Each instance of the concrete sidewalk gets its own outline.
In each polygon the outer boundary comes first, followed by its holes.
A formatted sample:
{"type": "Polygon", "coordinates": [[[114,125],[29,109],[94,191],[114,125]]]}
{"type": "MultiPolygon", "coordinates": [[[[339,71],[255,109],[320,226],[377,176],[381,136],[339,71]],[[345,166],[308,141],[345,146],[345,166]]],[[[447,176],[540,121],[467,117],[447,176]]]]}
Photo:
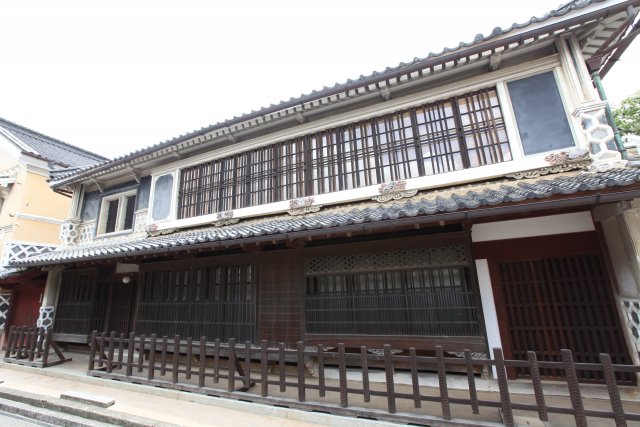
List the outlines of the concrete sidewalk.
{"type": "Polygon", "coordinates": [[[0,385],[5,391],[10,390],[31,393],[54,399],[59,398],[61,394],[70,391],[89,393],[114,399],[116,403],[107,409],[100,408],[101,411],[110,411],[135,417],[142,417],[166,423],[184,426],[211,426],[268,427],[272,426],[289,427],[316,427],[320,425],[332,426],[365,427],[391,426],[395,424],[283,408],[192,394],[170,390],[100,379],[89,377],[74,377],[44,369],[38,369],[9,364],[0,363],[0,385]]]}

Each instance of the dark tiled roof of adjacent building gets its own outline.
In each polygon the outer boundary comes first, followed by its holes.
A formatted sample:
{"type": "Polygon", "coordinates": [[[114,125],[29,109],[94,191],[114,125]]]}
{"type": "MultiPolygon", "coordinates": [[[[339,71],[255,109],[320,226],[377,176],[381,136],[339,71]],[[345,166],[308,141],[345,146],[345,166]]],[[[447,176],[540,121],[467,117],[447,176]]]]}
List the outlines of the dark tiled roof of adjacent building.
{"type": "Polygon", "coordinates": [[[11,142],[19,148],[22,153],[50,162],[63,167],[84,167],[98,164],[106,161],[109,159],[99,155],[85,150],[32,130],[7,120],[0,118],[0,132],[5,133],[11,142]]]}
{"type": "Polygon", "coordinates": [[[554,18],[559,18],[573,11],[582,9],[593,4],[605,2],[607,0],[573,0],[562,4],[557,8],[539,17],[532,17],[527,21],[520,23],[515,23],[506,28],[495,27],[489,35],[477,34],[471,42],[461,42],[453,48],[445,48],[439,52],[431,52],[423,57],[417,57],[409,62],[404,62],[381,71],[374,71],[367,75],[362,75],[355,79],[350,79],[342,83],[336,83],[330,86],[279,102],[202,128],[154,145],[128,153],[105,163],[95,170],[88,168],[77,170],[64,174],[58,174],[55,179],[60,181],[97,172],[98,169],[105,170],[118,166],[139,158],[171,147],[181,142],[202,136],[214,131],[227,128],[246,121],[281,112],[287,109],[353,90],[371,85],[377,86],[378,83],[414,73],[421,73],[425,69],[439,62],[456,61],[463,51],[488,43],[519,30],[549,21],[554,18]]]}
{"type": "Polygon", "coordinates": [[[590,200],[583,199],[573,205],[588,205],[601,202],[640,197],[640,169],[630,168],[621,168],[599,173],[572,172],[514,181],[505,179],[472,185],[422,193],[409,199],[382,204],[375,202],[364,202],[325,208],[319,212],[300,216],[281,215],[241,221],[237,224],[220,227],[211,226],[154,237],[144,237],[118,242],[96,242],[89,246],[62,249],[15,262],[16,266],[31,266],[104,259],[109,259],[186,250],[194,248],[213,248],[217,246],[228,246],[251,242],[288,239],[316,234],[326,235],[377,226],[385,227],[404,224],[437,222],[442,219],[462,219],[497,214],[494,208],[499,208],[504,213],[509,206],[532,209],[533,204],[554,199],[575,200],[580,196],[590,196],[590,200]]]}

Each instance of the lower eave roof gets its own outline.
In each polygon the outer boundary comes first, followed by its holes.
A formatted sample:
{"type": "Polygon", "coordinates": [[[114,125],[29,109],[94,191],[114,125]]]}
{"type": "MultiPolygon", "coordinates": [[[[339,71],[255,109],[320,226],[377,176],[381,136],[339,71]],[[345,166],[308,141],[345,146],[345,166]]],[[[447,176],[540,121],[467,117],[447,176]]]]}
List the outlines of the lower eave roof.
{"type": "Polygon", "coordinates": [[[383,204],[369,201],[324,208],[320,212],[299,216],[281,215],[242,221],[237,224],[220,227],[210,226],[153,237],[140,237],[125,241],[106,243],[95,242],[86,245],[62,249],[16,261],[15,266],[37,266],[105,260],[111,260],[192,250],[222,248],[244,244],[273,241],[281,241],[317,235],[328,235],[353,231],[370,230],[419,224],[436,223],[443,220],[455,221],[527,211],[538,211],[552,208],[590,206],[602,203],[640,198],[640,168],[619,168],[603,172],[570,172],[518,180],[503,179],[483,183],[424,192],[411,198],[383,204]]]}

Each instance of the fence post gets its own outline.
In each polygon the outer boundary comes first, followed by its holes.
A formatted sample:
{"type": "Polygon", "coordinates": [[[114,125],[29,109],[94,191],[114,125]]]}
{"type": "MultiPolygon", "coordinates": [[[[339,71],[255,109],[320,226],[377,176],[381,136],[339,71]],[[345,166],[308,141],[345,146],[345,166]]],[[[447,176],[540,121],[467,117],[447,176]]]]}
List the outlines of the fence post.
{"type": "Polygon", "coordinates": [[[46,367],[48,363],[48,359],[52,340],[52,336],[53,332],[50,328],[46,333],[42,360],[42,367],[46,367]]]}
{"type": "Polygon", "coordinates": [[[391,346],[388,344],[383,344],[384,363],[386,382],[387,395],[388,407],[388,412],[392,414],[396,413],[395,391],[394,376],[394,367],[391,352],[391,346]]]}
{"type": "Polygon", "coordinates": [[[235,366],[236,362],[235,345],[235,341],[234,337],[229,339],[228,354],[228,382],[227,387],[229,392],[233,391],[235,387],[235,366]]]}
{"type": "Polygon", "coordinates": [[[214,367],[213,382],[217,384],[218,382],[219,384],[220,352],[220,341],[219,339],[215,339],[214,344],[214,367]]]}
{"type": "Polygon", "coordinates": [[[4,358],[9,358],[11,354],[13,343],[14,345],[15,330],[15,326],[11,326],[9,332],[9,336],[4,358]]]}
{"type": "Polygon", "coordinates": [[[278,351],[279,359],[279,388],[280,392],[286,391],[285,374],[285,344],[282,342],[280,342],[278,351]]]}
{"type": "Polygon", "coordinates": [[[127,357],[127,361],[126,376],[130,377],[132,375],[133,371],[133,359],[135,351],[135,332],[131,332],[129,335],[129,339],[127,357]]]}
{"type": "Polygon", "coordinates": [[[90,347],[89,363],[88,370],[90,371],[94,370],[95,366],[95,358],[97,346],[97,330],[95,330],[91,332],[90,347]]]}
{"type": "Polygon", "coordinates": [[[347,385],[346,370],[345,351],[345,347],[344,343],[338,343],[338,349],[339,377],[339,384],[340,402],[340,406],[344,408],[348,407],[348,396],[347,385]]]}
{"type": "Polygon", "coordinates": [[[107,373],[111,373],[113,368],[114,350],[115,346],[115,339],[116,335],[115,331],[111,331],[109,335],[109,342],[107,358],[107,367],[106,371],[107,373]]]}
{"type": "Polygon", "coordinates": [[[206,357],[206,336],[201,336],[200,339],[199,363],[199,368],[198,387],[202,388],[205,384],[205,379],[206,357]]]}
{"type": "Polygon", "coordinates": [[[577,427],[586,427],[587,423],[578,382],[575,367],[573,360],[571,351],[567,349],[561,349],[561,354],[565,372],[571,402],[574,409],[574,415],[577,427]]]}
{"type": "Polygon", "coordinates": [[[361,360],[362,378],[363,394],[363,398],[364,402],[370,402],[370,391],[369,374],[368,367],[367,350],[367,346],[361,346],[360,351],[361,349],[361,360]]]}
{"type": "Polygon", "coordinates": [[[469,392],[470,398],[470,402],[473,414],[479,414],[479,408],[475,381],[474,370],[471,353],[470,349],[465,349],[464,352],[465,363],[468,382],[469,392]]]}
{"type": "Polygon", "coordinates": [[[245,356],[244,379],[244,385],[247,391],[252,387],[251,380],[251,342],[246,340],[245,345],[245,356]]]}
{"type": "Polygon", "coordinates": [[[123,364],[123,358],[125,343],[125,335],[124,333],[120,333],[118,347],[118,348],[117,369],[121,369],[123,364]]]}
{"type": "Polygon", "coordinates": [[[262,397],[268,397],[268,344],[266,340],[262,340],[261,343],[261,394],[262,397]]]}
{"type": "Polygon", "coordinates": [[[624,411],[616,381],[615,374],[610,355],[608,354],[601,353],[600,358],[603,368],[605,378],[613,412],[614,414],[614,419],[617,427],[622,427],[627,425],[625,420],[624,411]]]}
{"type": "Polygon", "coordinates": [[[91,340],[89,344],[90,345],[89,350],[89,370],[92,371],[95,369],[96,365],[96,338],[98,335],[98,331],[94,330],[91,334],[91,340]]]}
{"type": "Polygon", "coordinates": [[[28,354],[28,358],[29,362],[34,360],[37,342],[37,338],[39,333],[40,333],[40,328],[35,328],[30,331],[29,344],[28,354]]]}
{"type": "Polygon", "coordinates": [[[175,384],[178,382],[179,366],[179,360],[181,343],[181,339],[180,335],[175,335],[174,338],[173,358],[172,371],[172,383],[175,384]]]}
{"type": "Polygon", "coordinates": [[[148,367],[147,380],[154,380],[155,370],[156,347],[157,345],[157,336],[154,332],[150,337],[149,355],[148,362],[148,367]]]}
{"type": "Polygon", "coordinates": [[[494,348],[495,361],[501,402],[501,406],[503,414],[503,421],[507,427],[514,427],[514,422],[510,398],[503,354],[501,348],[494,348]]]}
{"type": "Polygon", "coordinates": [[[187,380],[191,378],[192,365],[193,349],[193,342],[192,337],[188,337],[187,339],[186,348],[186,372],[185,377],[187,380]]]}
{"type": "Polygon", "coordinates": [[[306,400],[305,389],[305,377],[304,368],[305,370],[304,361],[304,341],[297,341],[297,360],[298,382],[298,398],[299,402],[303,402],[306,400]]]}
{"type": "MultiPolygon", "coordinates": [[[[420,390],[416,358],[416,350],[413,346],[409,349],[410,357],[410,364],[412,383],[412,389],[414,401],[414,408],[421,408],[421,401],[420,390]]],[[[368,386],[368,379],[367,384],[368,386]]]]}
{"type": "Polygon", "coordinates": [[[324,357],[324,349],[323,345],[319,342],[317,349],[318,376],[319,392],[319,397],[325,397],[325,380],[324,357]]]}
{"type": "Polygon", "coordinates": [[[139,354],[137,368],[137,372],[140,373],[143,371],[143,367],[145,351],[145,342],[146,338],[145,334],[141,334],[139,337],[139,354]]]}
{"type": "Polygon", "coordinates": [[[548,422],[548,415],[541,380],[537,359],[536,353],[532,351],[528,351],[527,354],[529,363],[530,373],[533,385],[536,402],[539,418],[541,421],[548,422]]]}
{"type": "Polygon", "coordinates": [[[436,346],[437,369],[438,373],[439,387],[441,403],[443,418],[447,421],[451,419],[450,407],[446,374],[444,359],[443,346],[436,346]]]}

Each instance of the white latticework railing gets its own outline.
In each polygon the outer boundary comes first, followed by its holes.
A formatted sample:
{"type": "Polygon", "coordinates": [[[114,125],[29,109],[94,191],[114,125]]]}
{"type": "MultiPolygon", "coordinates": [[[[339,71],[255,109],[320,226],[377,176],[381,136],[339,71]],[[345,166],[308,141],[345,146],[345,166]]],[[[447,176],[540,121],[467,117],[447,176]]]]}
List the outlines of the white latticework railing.
{"type": "Polygon", "coordinates": [[[10,304],[11,296],[11,292],[2,291],[0,294],[0,329],[4,328],[6,322],[10,304]]]}
{"type": "Polygon", "coordinates": [[[621,299],[623,309],[626,314],[625,318],[630,334],[629,334],[634,343],[636,352],[640,352],[640,299],[621,299]]]}
{"type": "Polygon", "coordinates": [[[0,262],[0,267],[6,267],[14,261],[43,253],[52,251],[56,249],[56,245],[41,243],[25,242],[5,241],[2,259],[0,262]]]}

